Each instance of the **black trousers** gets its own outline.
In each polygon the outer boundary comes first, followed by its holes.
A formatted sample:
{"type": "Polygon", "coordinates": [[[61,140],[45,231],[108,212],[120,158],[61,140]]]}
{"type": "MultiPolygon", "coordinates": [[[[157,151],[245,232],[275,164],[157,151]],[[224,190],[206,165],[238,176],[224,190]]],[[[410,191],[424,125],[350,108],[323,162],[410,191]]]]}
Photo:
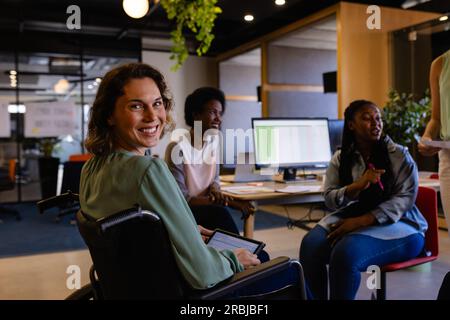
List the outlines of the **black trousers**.
{"type": "Polygon", "coordinates": [[[234,233],[239,234],[239,230],[234,221],[231,215],[230,209],[226,207],[218,205],[207,205],[203,206],[191,206],[191,210],[197,223],[198,224],[208,229],[214,230],[215,229],[220,229],[228,231],[234,233]]]}

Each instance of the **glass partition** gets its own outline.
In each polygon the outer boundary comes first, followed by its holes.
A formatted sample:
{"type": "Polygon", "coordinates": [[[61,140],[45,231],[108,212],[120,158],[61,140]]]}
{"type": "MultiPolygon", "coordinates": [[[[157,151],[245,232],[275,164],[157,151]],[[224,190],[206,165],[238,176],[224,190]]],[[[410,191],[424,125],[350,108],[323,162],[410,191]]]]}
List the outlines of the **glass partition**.
{"type": "MultiPolygon", "coordinates": [[[[0,52],[0,82],[0,102],[3,133],[0,137],[0,166],[4,172],[11,172],[11,163],[16,162],[14,174],[15,184],[14,189],[0,192],[0,202],[36,201],[56,194],[61,191],[62,166],[72,154],[84,153],[82,141],[86,138],[89,109],[93,102],[99,85],[104,74],[115,66],[137,60],[136,58],[117,57],[39,52],[0,52]]],[[[80,52],[79,48],[74,47],[73,52],[80,52]]]]}
{"type": "Polygon", "coordinates": [[[273,117],[320,117],[337,118],[337,100],[336,83],[337,61],[337,48],[336,15],[331,16],[305,26],[268,43],[266,64],[267,68],[267,115],[273,117]],[[334,86],[330,86],[325,81],[334,80],[334,86]],[[329,76],[334,74],[334,78],[329,76]],[[332,91],[328,89],[334,87],[332,91]]]}
{"type": "MultiPolygon", "coordinates": [[[[443,53],[450,49],[450,23],[447,15],[430,21],[392,32],[390,36],[391,47],[392,87],[400,93],[412,94],[416,100],[420,99],[429,92],[429,74],[432,61],[443,53]]],[[[424,157],[417,151],[414,143],[411,152],[421,171],[430,171],[437,172],[438,168],[438,157],[424,157]]]]}
{"type": "Polygon", "coordinates": [[[393,81],[393,87],[402,92],[413,93],[420,96],[424,94],[425,90],[429,88],[428,82],[430,66],[432,61],[450,48],[450,20],[436,19],[427,22],[396,31],[391,34],[392,51],[393,81]]]}
{"type": "Polygon", "coordinates": [[[222,128],[221,130],[224,136],[223,145],[223,167],[228,168],[234,167],[238,157],[239,153],[252,152],[253,148],[252,136],[250,131],[252,118],[261,117],[261,50],[259,47],[252,50],[240,54],[219,63],[219,88],[224,91],[226,98],[226,111],[223,117],[222,128]]]}

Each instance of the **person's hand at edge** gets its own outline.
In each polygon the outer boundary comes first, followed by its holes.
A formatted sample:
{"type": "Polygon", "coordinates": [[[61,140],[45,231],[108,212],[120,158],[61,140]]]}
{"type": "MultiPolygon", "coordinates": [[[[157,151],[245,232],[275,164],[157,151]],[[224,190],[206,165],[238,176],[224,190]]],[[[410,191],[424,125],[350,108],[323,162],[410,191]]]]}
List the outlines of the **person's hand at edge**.
{"type": "Polygon", "coordinates": [[[203,241],[206,243],[206,242],[213,233],[214,231],[211,230],[203,227],[204,226],[198,225],[197,226],[199,231],[201,236],[202,236],[203,241]]]}
{"type": "Polygon", "coordinates": [[[422,154],[424,156],[432,156],[438,153],[441,149],[441,148],[431,146],[423,144],[422,141],[432,141],[432,139],[431,138],[427,136],[423,136],[421,140],[419,141],[418,145],[418,149],[421,155],[422,154]]]}
{"type": "Polygon", "coordinates": [[[255,266],[260,264],[261,263],[259,259],[258,260],[257,255],[250,253],[247,249],[239,248],[234,250],[234,252],[239,261],[244,267],[244,269],[248,269],[255,266]]]}

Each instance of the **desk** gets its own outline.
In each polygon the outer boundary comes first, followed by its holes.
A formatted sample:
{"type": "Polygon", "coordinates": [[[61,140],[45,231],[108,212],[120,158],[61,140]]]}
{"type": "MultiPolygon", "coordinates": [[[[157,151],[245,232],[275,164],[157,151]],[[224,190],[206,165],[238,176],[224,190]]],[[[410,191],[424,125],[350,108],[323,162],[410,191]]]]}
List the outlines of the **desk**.
{"type": "MultiPolygon", "coordinates": [[[[324,201],[322,193],[322,188],[320,191],[308,192],[291,193],[269,192],[249,194],[237,194],[223,191],[224,194],[237,200],[250,201],[255,202],[256,206],[269,204],[276,205],[296,204],[320,202],[324,201]]],[[[289,185],[315,186],[322,185],[322,180],[307,180],[288,184],[273,181],[263,182],[263,186],[276,190],[284,188],[289,185]]],[[[244,236],[246,237],[253,238],[255,215],[249,215],[244,221],[244,236]]],[[[419,185],[433,188],[437,191],[439,191],[439,181],[435,179],[429,179],[428,177],[421,175],[419,179],[419,185]]],[[[233,183],[233,175],[225,175],[220,177],[222,186],[232,186],[249,185],[245,183],[233,183]]]]}
{"type": "MultiPolygon", "coordinates": [[[[277,192],[270,192],[247,194],[237,194],[223,191],[224,194],[237,200],[248,201],[253,201],[257,207],[260,205],[274,204],[278,205],[295,204],[318,202],[323,202],[322,188],[321,190],[312,192],[285,193],[277,192]]],[[[322,186],[322,180],[306,180],[298,182],[286,184],[273,181],[263,182],[263,186],[276,190],[284,188],[289,185],[316,186],[322,186]]],[[[254,215],[251,215],[244,219],[244,236],[246,237],[253,238],[254,226],[254,215]]],[[[233,183],[233,176],[221,176],[222,186],[233,186],[248,185],[245,183],[233,183]]]]}

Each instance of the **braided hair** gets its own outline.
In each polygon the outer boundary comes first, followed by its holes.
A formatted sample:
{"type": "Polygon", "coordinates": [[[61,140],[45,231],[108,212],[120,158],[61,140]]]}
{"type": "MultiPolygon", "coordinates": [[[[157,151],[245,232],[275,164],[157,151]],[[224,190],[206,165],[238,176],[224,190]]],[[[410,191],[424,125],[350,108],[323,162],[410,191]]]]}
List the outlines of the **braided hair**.
{"type": "MultiPolygon", "coordinates": [[[[339,175],[339,180],[341,185],[350,185],[353,181],[352,172],[352,168],[356,158],[356,141],[354,132],[349,128],[350,121],[354,121],[356,113],[365,106],[370,105],[376,106],[373,102],[365,100],[355,100],[346,108],[344,115],[344,126],[340,158],[339,175]]],[[[392,167],[387,147],[387,138],[383,133],[381,138],[375,144],[370,157],[370,161],[374,164],[377,169],[384,169],[385,173],[381,176],[381,180],[384,186],[384,191],[379,190],[381,198],[388,198],[391,192],[393,185],[393,180],[392,167]]]]}

